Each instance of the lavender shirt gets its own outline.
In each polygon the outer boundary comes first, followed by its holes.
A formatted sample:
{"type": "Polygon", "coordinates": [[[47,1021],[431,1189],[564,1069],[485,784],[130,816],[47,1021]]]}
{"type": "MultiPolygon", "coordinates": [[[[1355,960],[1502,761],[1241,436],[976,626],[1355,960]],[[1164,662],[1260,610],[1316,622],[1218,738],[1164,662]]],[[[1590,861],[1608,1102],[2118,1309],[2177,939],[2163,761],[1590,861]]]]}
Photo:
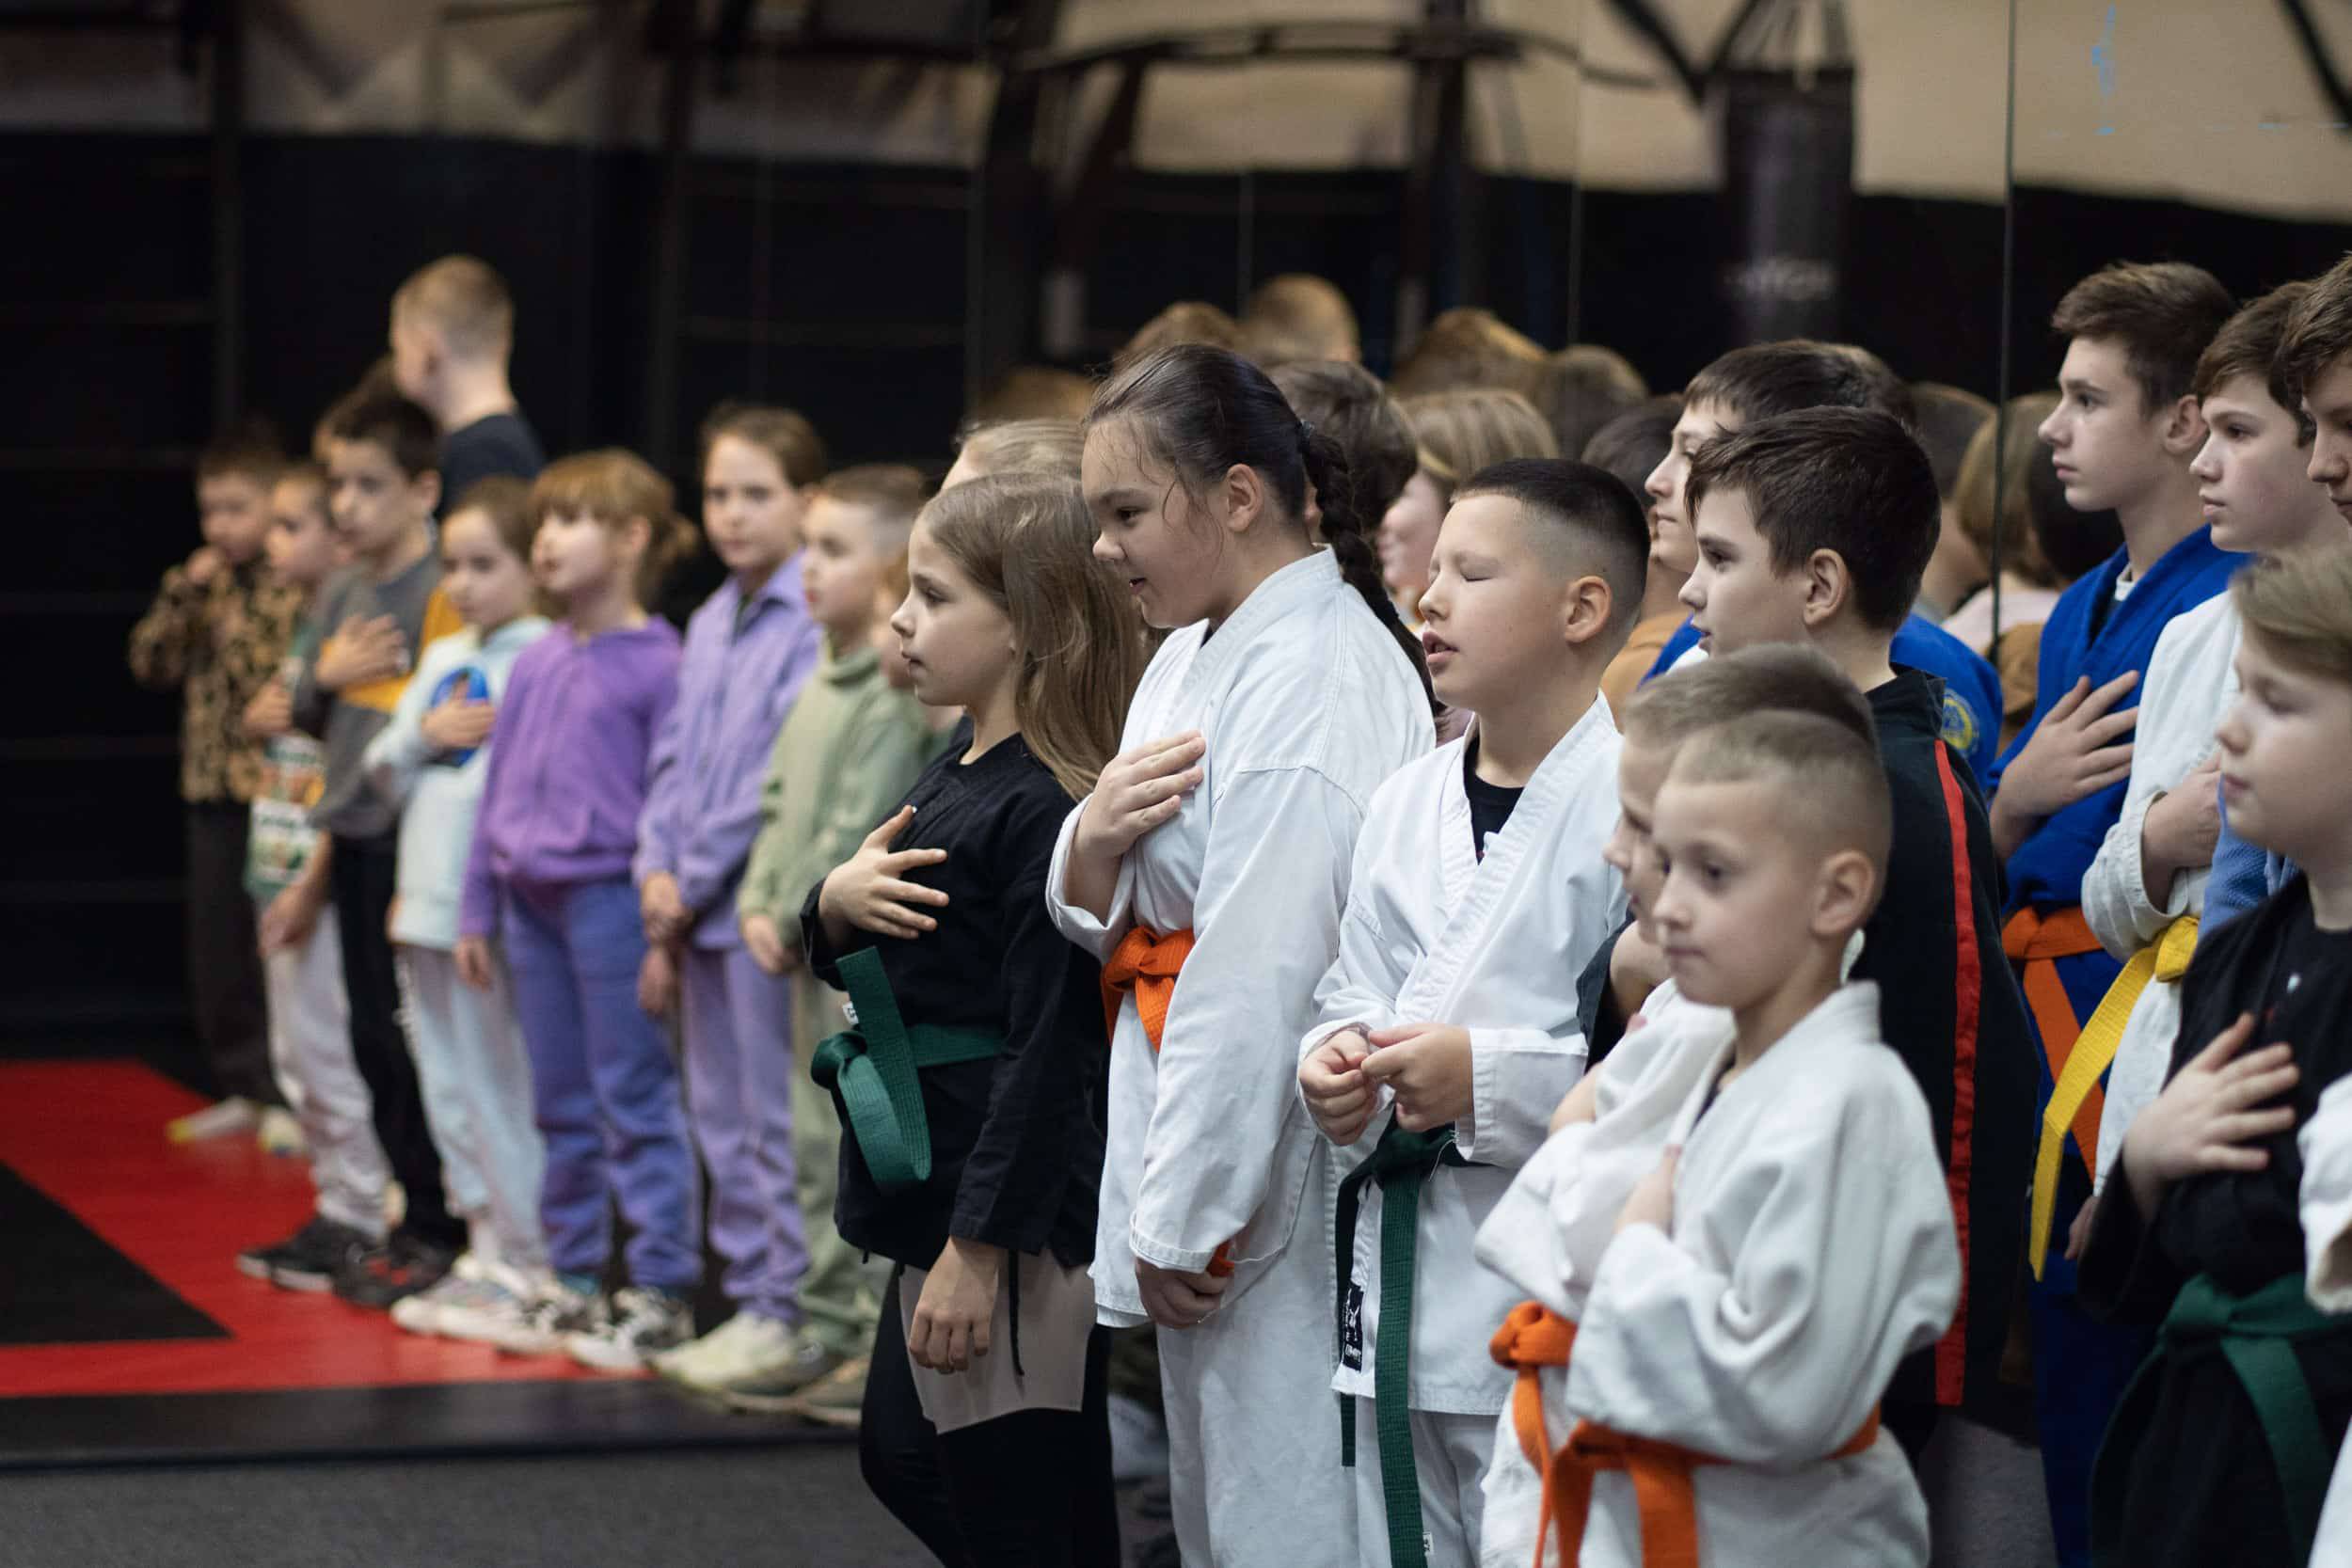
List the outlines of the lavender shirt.
{"type": "Polygon", "coordinates": [[[804,603],[798,555],[777,568],[748,601],[732,578],[710,596],[688,623],[676,703],[655,742],[633,874],[640,884],[660,871],[675,877],[683,903],[698,917],[691,941],[699,949],[726,949],[741,944],[735,914],[735,892],[762,823],[761,786],[778,732],[802,687],[821,661],[822,638],[804,603]]]}
{"type": "Polygon", "coordinates": [[[509,882],[558,885],[625,877],[630,868],[653,740],[675,704],[680,657],[678,634],[667,622],[651,617],[641,626],[606,632],[582,642],[562,623],[517,656],[507,680],[464,882],[459,929],[462,936],[487,936],[497,931],[500,885],[509,882]]]}

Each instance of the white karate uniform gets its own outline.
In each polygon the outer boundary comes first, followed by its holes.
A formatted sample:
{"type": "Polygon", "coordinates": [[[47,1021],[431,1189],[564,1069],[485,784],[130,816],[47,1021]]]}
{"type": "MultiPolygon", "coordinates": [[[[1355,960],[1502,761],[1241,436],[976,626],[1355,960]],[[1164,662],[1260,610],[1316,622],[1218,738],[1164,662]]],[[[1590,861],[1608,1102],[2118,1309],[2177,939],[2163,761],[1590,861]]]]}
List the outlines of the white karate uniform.
{"type": "MultiPolygon", "coordinates": [[[[1643,1030],[1648,1049],[1595,1121],[1562,1130],[1531,1163],[1479,1235],[1477,1256],[1579,1329],[1570,1368],[1541,1372],[1548,1441],[1556,1450],[1581,1419],[1730,1460],[1695,1470],[1697,1527],[1708,1563],[1875,1568],[1927,1562],[1926,1506],[1896,1439],[1886,1432],[1854,1459],[1828,1459],[1864,1424],[1902,1356],[1934,1341],[1951,1319],[1961,1288],[1958,1248],[1926,1107],[1907,1069],[1879,1039],[1876,986],[1850,983],[1807,1016],[1699,1114],[1734,1049],[1730,1018],[1717,1008],[1686,1007],[1643,1030]],[[1614,1232],[1625,1199],[1670,1145],[1680,1145],[1671,1234],[1647,1225],[1614,1232]]],[[[1541,1482],[1504,1415],[1487,1478],[1484,1564],[1520,1568],[1534,1560],[1541,1482]]],[[[1636,1568],[1642,1549],[1632,1482],[1621,1471],[1597,1476],[1580,1560],[1584,1568],[1636,1568]]]]}
{"type": "MultiPolygon", "coordinates": [[[[1422,1188],[1418,1223],[1417,1273],[1407,1401],[1415,1414],[1463,1419],[1414,1421],[1416,1459],[1432,1563],[1474,1561],[1480,1474],[1511,1380],[1487,1353],[1488,1338],[1519,1296],[1472,1257],[1474,1235],[1522,1164],[1545,1142],[1550,1112],[1582,1074],[1587,1050],[1577,1022],[1576,978],[1625,915],[1625,891],[1601,856],[1618,816],[1615,778],[1621,742],[1606,701],[1597,698],[1530,777],[1509,819],[1478,858],[1463,774],[1467,737],[1403,768],[1378,789],[1359,839],[1338,957],[1318,995],[1319,1021],[1301,1042],[1302,1056],[1338,1032],[1436,1021],[1467,1028],[1471,1044],[1472,1110],[1455,1125],[1458,1152],[1472,1164],[1438,1166],[1422,1188]]],[[[1390,1562],[1374,1415],[1375,1360],[1382,1311],[1379,1272],[1382,1191],[1367,1183],[1355,1225],[1348,1332],[1332,1387],[1358,1402],[1356,1479],[1362,1563],[1390,1562]]],[[[1362,1142],[1337,1156],[1343,1175],[1369,1155],[1391,1115],[1385,1088],[1362,1142]]]]}
{"type": "Polygon", "coordinates": [[[1330,1202],[1337,1177],[1295,1089],[1296,1043],[1313,1020],[1314,990],[1335,957],[1354,844],[1374,791],[1391,772],[1431,750],[1435,732],[1426,693],[1406,656],[1322,550],[1268,577],[1210,637],[1201,625],[1176,630],[1157,652],[1129,708],[1125,747],[1197,729],[1205,736],[1204,778],[1174,817],[1139,840],[1123,859],[1107,921],[1061,900],[1080,803],[1065,822],[1049,876],[1047,899],[1057,927],[1073,942],[1105,958],[1131,927],[1194,933],[1195,946],[1175,988],[1158,1054],[1152,1052],[1131,997],[1120,1011],[1110,1055],[1106,1154],[1093,1275],[1102,1321],[1120,1325],[1144,1322],[1134,1261],[1197,1273],[1229,1242],[1235,1273],[1217,1310],[1197,1328],[1160,1333],[1176,1530],[1186,1564],[1233,1567],[1355,1561],[1352,1497],[1339,1461],[1338,1419],[1331,1394],[1330,1202]]]}
{"type": "MultiPolygon", "coordinates": [[[[2211,863],[2177,872],[2168,889],[2149,889],[2141,877],[2141,834],[2148,811],[2212,753],[2216,730],[2239,688],[2233,666],[2240,626],[2231,597],[2224,593],[2176,617],[2160,634],[2142,686],[2126,801],[2083,879],[2081,905],[2087,923],[2109,955],[2125,961],[2156,940],[2175,917],[2201,912],[2211,863]]],[[[2108,1074],[2096,1155],[2096,1181],[2103,1187],[2133,1117],[2161,1092],[2181,1019],[2179,981],[2150,981],[2132,1010],[2108,1074]]]]}
{"type": "MultiPolygon", "coordinates": [[[[2317,1308],[2331,1313],[2352,1312],[2352,1078],[2335,1082],[2323,1092],[2315,1114],[2296,1133],[2302,1166],[2298,1203],[2307,1253],[2307,1296],[2317,1308]]],[[[2341,1448],[2315,1535],[2311,1568],[2352,1568],[2352,1441],[2341,1448]]]]}

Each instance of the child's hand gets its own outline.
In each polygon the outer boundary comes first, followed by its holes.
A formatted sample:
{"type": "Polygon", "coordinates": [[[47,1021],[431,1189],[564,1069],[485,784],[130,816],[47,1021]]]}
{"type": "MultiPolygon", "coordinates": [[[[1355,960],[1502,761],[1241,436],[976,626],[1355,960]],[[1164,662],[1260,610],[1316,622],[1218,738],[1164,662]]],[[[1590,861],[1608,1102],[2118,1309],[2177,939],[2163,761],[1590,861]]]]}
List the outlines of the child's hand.
{"type": "Polygon", "coordinates": [[[2218,792],[2221,757],[2217,750],[2147,810],[2141,825],[2141,857],[2143,880],[2151,897],[2160,902],[2166,897],[2171,879],[2180,871],[2210,865],[2217,845],[2221,824],[2218,792]]]}
{"type": "Polygon", "coordinates": [[[1205,740],[1197,731],[1147,743],[1118,754],[1103,770],[1078,824],[1073,848],[1089,859],[1116,862],[1136,840],[1176,816],[1186,794],[1202,781],[1205,740]]]}
{"type": "Polygon", "coordinates": [[[1232,1276],[1166,1270],[1136,1258],[1135,1267],[1142,1301],[1148,1316],[1159,1326],[1180,1330],[1196,1327],[1216,1310],[1232,1276]]]}
{"type": "Polygon", "coordinates": [[[1632,1226],[1647,1224],[1671,1233],[1673,1212],[1673,1185],[1680,1151],[1679,1146],[1669,1146],[1658,1165],[1636,1185],[1622,1210],[1615,1227],[1615,1233],[1621,1233],[1632,1226]]]}
{"type": "Polygon", "coordinates": [[[265,740],[285,735],[293,728],[291,698],[282,681],[274,678],[260,689],[246,705],[242,716],[243,732],[251,739],[265,740]]]}
{"type": "Polygon", "coordinates": [[[2095,1193],[2079,1207],[2071,1227],[2063,1256],[2069,1261],[2078,1261],[2086,1247],[2095,1218],[2099,1196],[2095,1193]]]}
{"type": "Polygon", "coordinates": [[[641,888],[641,913],[645,935],[649,942],[660,945],[676,942],[684,936],[691,922],[691,913],[683,903],[675,876],[667,872],[657,872],[647,877],[641,888]]]}
{"type": "Polygon", "coordinates": [[[386,921],[386,930],[387,940],[398,944],[399,941],[396,932],[400,923],[401,899],[396,893],[388,907],[386,921]]]}
{"type": "Polygon", "coordinates": [[[183,569],[185,581],[192,587],[201,588],[207,585],[227,568],[226,558],[214,546],[206,544],[191,553],[183,569]]]}
{"type": "Polygon", "coordinates": [[[420,734],[437,752],[462,752],[477,747],[492,733],[497,710],[495,704],[452,695],[427,712],[420,722],[420,734]]]}
{"type": "Polygon", "coordinates": [[[1587,1069],[1557,1105],[1549,1121],[1548,1132],[1555,1134],[1566,1127],[1597,1120],[1599,1069],[1587,1069]]]}
{"type": "Polygon", "coordinates": [[[479,936],[461,936],[456,942],[453,955],[459,977],[469,986],[478,990],[487,991],[493,985],[493,972],[488,939],[479,936]]]}
{"type": "Polygon", "coordinates": [[[911,906],[946,907],[950,900],[944,891],[903,879],[907,872],[943,863],[947,857],[945,849],[926,848],[894,851],[889,847],[913,822],[915,809],[909,804],[866,837],[855,856],[827,876],[819,895],[819,912],[830,927],[861,930],[910,941],[936,928],[937,920],[911,906]]]}
{"type": "Polygon", "coordinates": [[[2137,709],[2111,712],[2138,681],[2137,672],[2129,671],[2093,690],[2087,676],[2049,710],[2028,742],[2004,771],[1996,798],[2012,820],[2036,822],[2128,777],[2134,749],[2127,739],[2137,723],[2137,709]]]}
{"type": "Polygon", "coordinates": [[[1362,1033],[1345,1029],[1327,1037],[1303,1059],[1298,1075],[1303,1098],[1319,1131],[1335,1144],[1351,1145],[1363,1134],[1376,1102],[1376,1091],[1360,1069],[1371,1049],[1362,1033]]]}
{"type": "Polygon", "coordinates": [[[321,912],[319,898],[313,895],[305,882],[297,882],[280,890],[263,910],[258,926],[259,946],[262,957],[299,946],[308,939],[321,912]]]}
{"type": "Polygon", "coordinates": [[[767,915],[744,915],[739,923],[747,949],[757,966],[769,975],[781,975],[799,968],[799,951],[785,943],[777,923],[767,915]]]}
{"type": "Polygon", "coordinates": [[[951,1236],[927,1278],[907,1334],[908,1354],[917,1366],[939,1372],[961,1372],[990,1352],[993,1315],[1007,1253],[1001,1248],[951,1236]]]}
{"type": "Polygon", "coordinates": [[[1668,977],[1668,968],[1661,949],[1643,937],[1638,924],[1628,927],[1619,937],[1610,955],[1610,992],[1620,1013],[1630,1018],[1645,1003],[1651,992],[1668,977]]]}
{"type": "Polygon", "coordinates": [[[675,958],[670,946],[658,942],[649,945],[639,975],[638,999],[641,1009],[648,1015],[659,1018],[670,1014],[677,1000],[678,986],[675,958]]]}
{"type": "Polygon", "coordinates": [[[2267,1166],[2268,1151],[2250,1146],[2294,1127],[2295,1111],[2291,1103],[2258,1109],[2293,1087],[2299,1076],[2290,1046],[2280,1042],[2240,1056],[2254,1029],[2254,1015],[2244,1014],[2181,1069],[2154,1101],[2134,1119],[2124,1140],[2122,1160],[2143,1214],[2152,1213],[2165,1185],[2186,1177],[2212,1172],[2254,1172],[2267,1166]]]}
{"type": "Polygon", "coordinates": [[[408,668],[407,652],[396,619],[388,615],[367,620],[353,620],[337,630],[322,646],[314,673],[317,683],[326,689],[337,691],[358,685],[403,674],[408,668]]]}
{"type": "Polygon", "coordinates": [[[1434,1022],[1420,1022],[1374,1031],[1368,1040],[1375,1049],[1362,1064],[1362,1072],[1374,1085],[1386,1085],[1394,1092],[1397,1125],[1409,1132],[1425,1132],[1469,1116],[1473,1104],[1470,1040],[1466,1029],[1434,1022]]]}

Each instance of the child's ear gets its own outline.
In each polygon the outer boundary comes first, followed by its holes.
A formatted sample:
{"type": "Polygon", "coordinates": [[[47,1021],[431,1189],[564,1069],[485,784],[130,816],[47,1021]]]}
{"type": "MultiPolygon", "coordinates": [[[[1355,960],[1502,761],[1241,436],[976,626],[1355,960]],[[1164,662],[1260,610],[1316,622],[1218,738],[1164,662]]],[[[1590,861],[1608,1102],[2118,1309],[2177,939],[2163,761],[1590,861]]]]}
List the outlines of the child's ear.
{"type": "Polygon", "coordinates": [[[1565,587],[1562,603],[1562,625],[1564,641],[1571,645],[1581,645],[1600,636],[1610,625],[1613,609],[1613,595],[1607,581],[1597,575],[1589,574],[1573,579],[1565,587]]]}
{"type": "Polygon", "coordinates": [[[619,531],[630,550],[641,557],[650,549],[653,538],[653,528],[650,519],[643,516],[636,516],[628,519],[619,531]]]}
{"type": "Polygon", "coordinates": [[[2162,440],[2169,455],[2185,460],[2193,457],[2207,438],[2207,428],[2199,400],[2193,396],[2185,396],[2176,400],[2165,420],[2162,440]]]}
{"type": "Polygon", "coordinates": [[[1229,531],[1237,533],[1245,531],[1258,520],[1265,506],[1265,493],[1263,476],[1249,465],[1235,465],[1227,471],[1222,487],[1222,497],[1226,510],[1225,524],[1229,531]]]}
{"type": "Polygon", "coordinates": [[[1824,547],[1814,551],[1802,569],[1805,578],[1804,614],[1808,629],[1819,629],[1828,625],[1851,601],[1853,586],[1850,567],[1840,553],[1824,547]]]}
{"type": "Polygon", "coordinates": [[[1819,879],[1812,926],[1816,936],[1841,937],[1862,927],[1872,911],[1879,876],[1868,856],[1857,848],[1840,849],[1824,861],[1819,879]]]}

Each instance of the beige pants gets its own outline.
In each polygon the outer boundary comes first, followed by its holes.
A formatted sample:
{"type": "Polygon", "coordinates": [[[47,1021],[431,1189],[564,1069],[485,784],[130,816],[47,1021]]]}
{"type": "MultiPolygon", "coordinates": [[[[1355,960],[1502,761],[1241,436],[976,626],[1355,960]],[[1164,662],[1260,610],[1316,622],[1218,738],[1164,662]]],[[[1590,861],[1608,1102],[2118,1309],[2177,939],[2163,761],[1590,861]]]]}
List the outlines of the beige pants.
{"type": "Polygon", "coordinates": [[[842,1128],[832,1095],[813,1082],[808,1070],[821,1041],[846,1027],[843,993],[825,988],[804,971],[795,974],[791,1114],[796,1200],[802,1212],[809,1264],[798,1287],[805,1331],[829,1351],[846,1357],[869,1352],[880,1312],[880,1286],[887,1266],[865,1260],[838,1233],[834,1218],[842,1128]]]}
{"type": "MultiPolygon", "coordinates": [[[[1024,1410],[1079,1411],[1083,1406],[1088,1346],[1095,1314],[1092,1282],[1085,1267],[1066,1268],[1049,1255],[1014,1255],[1020,1272],[1019,1374],[1015,1370],[1010,1305],[1010,1275],[1000,1284],[990,1330],[991,1350],[963,1372],[938,1372],[914,1365],[910,1369],[924,1414],[942,1433],[1024,1410]]],[[[898,1286],[901,1323],[912,1341],[912,1324],[929,1273],[906,1266],[898,1286]]]]}

